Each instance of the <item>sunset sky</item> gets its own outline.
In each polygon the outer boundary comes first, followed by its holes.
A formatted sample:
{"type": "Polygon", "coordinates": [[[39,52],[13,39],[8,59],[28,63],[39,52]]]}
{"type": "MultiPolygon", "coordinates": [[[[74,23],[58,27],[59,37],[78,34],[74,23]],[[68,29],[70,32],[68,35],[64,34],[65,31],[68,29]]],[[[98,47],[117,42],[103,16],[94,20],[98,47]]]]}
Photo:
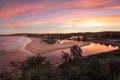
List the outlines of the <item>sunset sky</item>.
{"type": "Polygon", "coordinates": [[[0,34],[4,34],[21,33],[61,33],[80,32],[87,32],[106,31],[120,31],[120,0],[0,0],[0,34]]]}

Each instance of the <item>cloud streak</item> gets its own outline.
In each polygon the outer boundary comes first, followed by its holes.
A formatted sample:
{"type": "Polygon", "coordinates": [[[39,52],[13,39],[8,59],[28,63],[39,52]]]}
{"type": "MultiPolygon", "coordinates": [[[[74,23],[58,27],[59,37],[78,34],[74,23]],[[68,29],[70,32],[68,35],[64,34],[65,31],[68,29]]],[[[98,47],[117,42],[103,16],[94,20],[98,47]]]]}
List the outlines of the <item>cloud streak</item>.
{"type": "Polygon", "coordinates": [[[7,0],[0,0],[0,28],[11,28],[18,27],[20,28],[32,26],[40,26],[38,27],[47,26],[47,29],[49,25],[46,24],[53,24],[51,25],[55,28],[60,27],[81,27],[88,26],[84,24],[87,24],[93,26],[105,26],[103,27],[112,26],[120,26],[120,5],[120,1],[118,0],[7,0]],[[98,24],[93,24],[93,23],[97,23],[98,24]]]}
{"type": "MultiPolygon", "coordinates": [[[[84,10],[88,9],[86,10],[95,9],[104,9],[102,10],[107,9],[120,9],[120,2],[116,3],[116,0],[104,0],[106,1],[102,0],[73,0],[65,2],[63,2],[59,4],[58,4],[54,2],[50,2],[50,0],[46,0],[42,2],[39,2],[39,0],[38,1],[38,2],[24,4],[22,4],[18,2],[10,3],[2,6],[0,9],[1,13],[0,11],[0,17],[3,18],[7,18],[16,16],[31,15],[39,13],[41,13],[54,10],[60,9],[67,10],[65,9],[69,10],[73,9],[77,10],[76,9],[80,10],[84,10]]],[[[18,0],[14,0],[16,1],[18,0]]]]}
{"type": "Polygon", "coordinates": [[[84,27],[84,24],[88,23],[86,22],[91,22],[91,20],[94,21],[98,21],[96,22],[100,21],[98,22],[102,24],[97,26],[116,26],[114,25],[119,26],[120,25],[119,20],[120,22],[120,15],[100,15],[98,16],[88,16],[84,17],[86,16],[82,17],[77,17],[79,16],[73,17],[56,17],[56,15],[53,19],[39,20],[34,21],[30,22],[26,21],[27,22],[23,21],[25,22],[22,21],[9,23],[10,22],[6,23],[1,23],[0,26],[3,27],[1,26],[12,27],[24,27],[35,26],[39,25],[39,26],[43,24],[48,24],[46,23],[50,24],[53,24],[53,26],[57,24],[58,23],[60,24],[56,27],[72,27],[72,25],[76,25],[80,27],[84,27]]]}

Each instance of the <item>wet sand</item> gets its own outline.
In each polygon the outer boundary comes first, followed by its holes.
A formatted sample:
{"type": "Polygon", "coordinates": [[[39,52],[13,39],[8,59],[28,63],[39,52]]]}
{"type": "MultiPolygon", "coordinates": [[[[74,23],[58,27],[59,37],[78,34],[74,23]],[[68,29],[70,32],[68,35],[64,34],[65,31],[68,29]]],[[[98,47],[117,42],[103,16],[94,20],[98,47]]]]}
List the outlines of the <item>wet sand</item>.
{"type": "Polygon", "coordinates": [[[41,38],[31,38],[32,41],[26,46],[26,50],[27,50],[33,53],[40,54],[46,53],[52,51],[56,50],[69,48],[74,45],[78,45],[80,47],[84,46],[89,45],[89,42],[66,42],[61,44],[56,42],[55,44],[48,44],[42,41],[41,38]]]}
{"type": "Polygon", "coordinates": [[[3,70],[11,71],[16,69],[16,68],[11,66],[10,62],[13,61],[17,62],[21,62],[27,59],[28,57],[36,55],[32,53],[26,50],[25,51],[25,46],[31,42],[31,39],[30,39],[26,37],[11,37],[7,36],[9,37],[1,37],[0,36],[1,42],[3,38],[3,42],[0,43],[0,71],[3,70]]]}

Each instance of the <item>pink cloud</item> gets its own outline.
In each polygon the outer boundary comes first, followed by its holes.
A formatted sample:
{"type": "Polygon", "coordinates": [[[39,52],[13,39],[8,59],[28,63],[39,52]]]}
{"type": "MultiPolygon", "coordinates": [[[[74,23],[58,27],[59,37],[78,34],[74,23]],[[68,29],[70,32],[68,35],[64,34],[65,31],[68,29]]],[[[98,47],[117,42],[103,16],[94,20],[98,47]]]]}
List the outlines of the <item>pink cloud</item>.
{"type": "Polygon", "coordinates": [[[116,20],[120,20],[120,15],[111,15],[105,16],[107,15],[100,15],[99,13],[99,16],[85,15],[86,14],[81,15],[81,13],[77,14],[77,15],[72,12],[74,12],[73,10],[81,11],[98,9],[99,10],[109,10],[120,9],[120,4],[114,5],[112,3],[114,0],[83,0],[75,0],[67,2],[61,3],[52,2],[48,2],[49,0],[46,2],[42,2],[26,4],[14,3],[8,3],[3,7],[1,9],[0,14],[0,18],[4,19],[8,19],[3,23],[0,23],[0,27],[21,27],[32,26],[36,26],[48,23],[52,23],[53,25],[57,23],[59,23],[64,26],[66,26],[75,22],[79,21],[83,21],[91,19],[96,19],[101,20],[107,22],[113,22],[118,24],[118,21],[116,20]],[[63,9],[63,11],[61,11],[57,14],[53,14],[55,15],[51,17],[46,19],[36,20],[30,21],[28,20],[33,18],[32,17],[36,16],[36,14],[42,15],[40,14],[49,11],[55,10],[58,9],[63,9]],[[33,16],[29,16],[29,19],[25,18],[27,20],[23,21],[18,21],[8,22],[6,21],[11,19],[11,17],[18,16],[28,16],[26,15],[31,15],[33,16]]]}
{"type": "Polygon", "coordinates": [[[120,15],[101,15],[97,16],[85,16],[81,17],[75,16],[74,17],[66,16],[61,17],[61,16],[56,17],[56,16],[51,19],[51,18],[43,20],[35,20],[30,22],[28,21],[16,21],[9,23],[10,22],[2,23],[1,22],[0,27],[22,27],[35,26],[39,26],[37,25],[41,26],[40,25],[48,23],[53,24],[53,27],[56,23],[60,23],[61,24],[57,27],[66,26],[66,27],[69,26],[76,24],[74,23],[80,22],[81,23],[86,21],[89,22],[89,20],[94,20],[101,21],[107,24],[109,23],[112,24],[120,25],[119,23],[120,19],[120,15]]]}
{"type": "Polygon", "coordinates": [[[7,5],[2,8],[0,12],[0,17],[4,19],[15,16],[25,15],[29,15],[34,14],[35,16],[35,14],[47,11],[49,11],[57,9],[66,9],[64,10],[69,9],[67,10],[71,9],[69,10],[74,9],[84,10],[88,9],[86,10],[93,9],[120,9],[120,7],[119,7],[120,5],[111,5],[107,6],[105,5],[112,4],[110,3],[114,0],[104,0],[106,1],[102,0],[74,0],[72,1],[66,2],[58,4],[58,3],[46,1],[47,2],[40,2],[36,3],[24,4],[15,3],[7,6],[7,5]]]}

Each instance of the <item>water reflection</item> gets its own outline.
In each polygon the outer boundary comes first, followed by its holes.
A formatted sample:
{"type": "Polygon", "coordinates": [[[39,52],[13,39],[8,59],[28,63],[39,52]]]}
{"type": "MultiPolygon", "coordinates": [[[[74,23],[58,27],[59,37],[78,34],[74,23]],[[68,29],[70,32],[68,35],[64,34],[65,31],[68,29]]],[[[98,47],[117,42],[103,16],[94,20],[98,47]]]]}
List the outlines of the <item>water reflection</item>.
{"type": "Polygon", "coordinates": [[[28,38],[26,37],[9,36],[3,36],[1,37],[0,38],[0,70],[5,70],[9,71],[13,69],[13,67],[8,63],[11,61],[17,61],[15,62],[19,61],[19,62],[23,61],[27,58],[34,55],[35,54],[33,54],[30,52],[26,50],[25,51],[25,46],[30,42],[32,41],[28,38]]]}
{"type": "MultiPolygon", "coordinates": [[[[26,58],[31,55],[31,56],[35,54],[32,54],[32,53],[25,50],[26,43],[27,44],[32,41],[28,38],[24,37],[18,37],[12,36],[14,37],[10,36],[11,37],[7,36],[5,37],[0,37],[0,64],[3,64],[7,58],[8,62],[9,61],[13,59],[16,60],[18,60],[19,57],[21,61],[24,58],[22,57],[26,58]],[[13,52],[9,52],[10,51],[15,51],[13,52]],[[6,52],[7,50],[8,52],[6,52]]],[[[103,52],[105,52],[117,49],[119,48],[115,45],[114,44],[112,45],[107,44],[103,43],[90,43],[90,45],[85,46],[81,48],[83,52],[82,52],[83,54],[82,55],[84,56],[98,53],[103,52]]],[[[42,54],[42,56],[46,56],[48,60],[52,63],[56,63],[61,61],[62,57],[61,58],[62,52],[61,52],[62,50],[68,53],[70,53],[70,50],[68,49],[62,49],[60,50],[53,51],[45,54],[42,54]]],[[[75,41],[69,40],[61,40],[62,43],[72,42],[76,42],[75,41]]]]}
{"type": "Polygon", "coordinates": [[[115,48],[115,47],[119,46],[117,44],[113,44],[101,42],[97,43],[99,42],[95,42],[95,43],[107,46],[108,48],[110,46],[115,48]]]}
{"type": "MultiPolygon", "coordinates": [[[[99,43],[92,43],[91,41],[90,45],[85,46],[80,49],[82,49],[82,53],[84,53],[81,55],[85,56],[93,54],[102,53],[100,52],[105,52],[113,50],[118,49],[118,47],[114,45],[103,44],[99,43]]],[[[66,51],[64,52],[70,53],[70,50],[68,49],[61,49],[63,50],[58,50],[46,53],[47,54],[42,54],[42,56],[46,56],[49,61],[54,64],[55,63],[59,62],[63,59],[61,58],[62,52],[60,51],[66,51]]]]}
{"type": "Polygon", "coordinates": [[[10,36],[2,36],[4,37],[0,37],[0,51],[3,50],[10,51],[17,50],[21,51],[25,51],[25,49],[24,49],[27,43],[28,45],[28,43],[32,41],[28,38],[27,37],[23,37],[11,36],[10,36]]]}
{"type": "Polygon", "coordinates": [[[89,43],[91,44],[83,47],[82,48],[83,52],[83,56],[94,54],[100,53],[102,52],[106,52],[117,49],[119,48],[116,46],[113,47],[112,45],[108,45],[97,43],[89,43]]]}

